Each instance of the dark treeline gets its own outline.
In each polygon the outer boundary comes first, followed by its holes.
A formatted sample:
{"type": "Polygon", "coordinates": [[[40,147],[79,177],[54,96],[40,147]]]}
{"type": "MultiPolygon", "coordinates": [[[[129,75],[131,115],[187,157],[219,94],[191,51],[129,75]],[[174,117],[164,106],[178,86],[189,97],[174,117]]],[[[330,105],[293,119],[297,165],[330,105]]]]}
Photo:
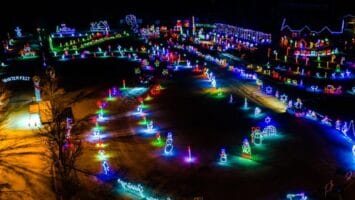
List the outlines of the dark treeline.
{"type": "Polygon", "coordinates": [[[62,0],[58,1],[32,2],[34,1],[23,2],[13,1],[2,7],[2,12],[0,12],[0,31],[5,32],[11,30],[17,25],[21,26],[24,31],[31,31],[37,27],[45,27],[53,31],[55,30],[55,26],[64,23],[71,27],[82,29],[88,28],[90,22],[102,19],[107,20],[113,28],[118,25],[120,20],[127,14],[132,13],[136,14],[138,18],[142,18],[144,23],[151,23],[158,19],[163,23],[171,22],[182,17],[188,17],[194,15],[202,22],[210,21],[213,22],[218,21],[238,25],[244,27],[270,32],[278,31],[283,17],[286,17],[300,24],[331,25],[335,26],[340,23],[340,18],[346,14],[355,14],[354,9],[351,5],[351,1],[341,0],[275,0],[271,1],[249,0],[236,0],[232,1],[228,0],[187,0],[171,1],[155,0],[147,1],[143,0],[113,1],[76,1],[62,0]]]}

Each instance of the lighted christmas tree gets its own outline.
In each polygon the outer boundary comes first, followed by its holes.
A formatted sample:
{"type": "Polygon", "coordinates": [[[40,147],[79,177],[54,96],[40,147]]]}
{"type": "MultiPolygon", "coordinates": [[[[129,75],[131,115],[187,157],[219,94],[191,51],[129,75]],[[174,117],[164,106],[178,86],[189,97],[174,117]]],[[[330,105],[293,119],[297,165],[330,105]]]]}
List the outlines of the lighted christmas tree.
{"type": "Polygon", "coordinates": [[[251,150],[250,143],[249,145],[248,139],[245,138],[243,141],[242,150],[242,157],[246,158],[251,159],[251,150]]]}

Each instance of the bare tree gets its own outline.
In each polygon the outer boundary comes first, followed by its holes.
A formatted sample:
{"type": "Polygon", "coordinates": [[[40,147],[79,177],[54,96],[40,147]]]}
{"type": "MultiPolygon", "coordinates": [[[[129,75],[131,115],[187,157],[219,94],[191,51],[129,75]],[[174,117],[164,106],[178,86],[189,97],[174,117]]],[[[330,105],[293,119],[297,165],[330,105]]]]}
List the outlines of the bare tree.
{"type": "Polygon", "coordinates": [[[42,81],[42,86],[41,88],[44,102],[47,102],[45,112],[42,112],[42,115],[50,116],[50,120],[44,124],[44,128],[39,132],[46,138],[46,142],[48,149],[49,156],[52,160],[52,166],[54,190],[57,196],[57,199],[69,199],[74,196],[78,186],[78,178],[76,173],[77,171],[75,166],[77,158],[81,153],[81,141],[78,134],[76,134],[78,129],[77,124],[69,121],[66,112],[66,108],[70,105],[72,100],[67,98],[63,89],[59,88],[57,83],[57,79],[53,68],[48,68],[42,81]]]}
{"type": "Polygon", "coordinates": [[[1,121],[5,118],[7,109],[8,108],[8,104],[10,99],[10,92],[7,87],[6,87],[2,81],[0,81],[0,121],[1,121]]]}

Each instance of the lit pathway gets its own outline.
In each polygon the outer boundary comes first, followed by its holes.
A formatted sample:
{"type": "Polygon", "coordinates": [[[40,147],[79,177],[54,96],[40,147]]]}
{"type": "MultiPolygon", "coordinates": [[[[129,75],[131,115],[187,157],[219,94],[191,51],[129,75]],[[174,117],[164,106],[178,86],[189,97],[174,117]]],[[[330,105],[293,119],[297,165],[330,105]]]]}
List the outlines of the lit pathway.
{"type": "MultiPolygon", "coordinates": [[[[34,131],[34,121],[30,122],[30,128],[28,122],[29,117],[28,110],[28,101],[19,101],[12,104],[10,109],[14,109],[13,110],[5,121],[1,124],[0,133],[0,199],[54,199],[55,197],[51,190],[50,168],[49,163],[45,155],[46,150],[43,138],[40,138],[34,131]]],[[[31,99],[28,96],[23,99],[31,99]]]]}
{"type": "Polygon", "coordinates": [[[231,83],[227,87],[234,91],[241,96],[247,97],[250,100],[262,106],[270,109],[278,113],[282,113],[286,112],[286,108],[285,104],[275,98],[276,97],[266,95],[261,93],[259,90],[258,86],[246,83],[244,83],[241,81],[234,79],[229,79],[231,80],[227,80],[231,83]]]}

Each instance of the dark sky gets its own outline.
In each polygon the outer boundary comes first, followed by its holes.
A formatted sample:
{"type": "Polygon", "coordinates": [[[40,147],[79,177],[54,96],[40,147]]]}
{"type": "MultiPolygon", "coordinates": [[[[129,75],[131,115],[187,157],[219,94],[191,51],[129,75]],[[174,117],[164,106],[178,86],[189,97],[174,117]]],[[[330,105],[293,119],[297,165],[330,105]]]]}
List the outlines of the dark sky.
{"type": "Polygon", "coordinates": [[[132,0],[124,1],[120,0],[112,1],[98,0],[94,3],[82,0],[48,0],[43,3],[28,1],[25,4],[15,0],[11,0],[8,6],[1,6],[2,12],[0,12],[0,27],[2,31],[13,27],[16,25],[22,26],[24,30],[31,29],[40,25],[54,30],[55,26],[63,22],[67,23],[69,27],[87,28],[92,20],[107,19],[112,26],[115,26],[121,18],[130,13],[135,13],[138,18],[142,18],[145,22],[156,19],[167,20],[171,20],[194,15],[200,19],[200,21],[211,20],[225,22],[250,28],[254,28],[269,31],[279,27],[282,17],[293,18],[301,23],[306,22],[325,25],[339,21],[340,17],[346,14],[355,14],[354,9],[347,0],[277,0],[270,1],[254,0],[226,0],[168,0],[164,1],[160,0],[132,0]]]}

